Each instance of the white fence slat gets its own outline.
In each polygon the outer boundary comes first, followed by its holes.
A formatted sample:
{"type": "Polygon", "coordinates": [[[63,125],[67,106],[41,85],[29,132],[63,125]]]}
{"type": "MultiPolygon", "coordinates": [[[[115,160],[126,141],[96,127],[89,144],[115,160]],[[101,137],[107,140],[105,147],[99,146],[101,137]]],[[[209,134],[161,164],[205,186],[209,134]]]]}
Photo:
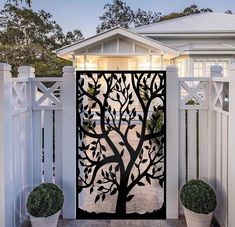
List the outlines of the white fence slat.
{"type": "Polygon", "coordinates": [[[53,112],[51,111],[44,111],[44,152],[44,182],[50,182],[50,184],[53,180],[53,112]]]}
{"type": "Polygon", "coordinates": [[[192,179],[196,179],[196,170],[197,168],[196,161],[197,163],[196,147],[196,110],[188,110],[188,122],[187,120],[188,126],[188,180],[192,179]]]}
{"type": "MultiPolygon", "coordinates": [[[[179,110],[179,189],[180,191],[183,185],[186,181],[186,143],[186,131],[185,116],[186,112],[185,110],[181,110],[180,112],[179,110]]],[[[183,214],[183,208],[180,202],[179,205],[179,213],[180,215],[183,214]]]]}
{"type": "Polygon", "coordinates": [[[166,111],[167,115],[166,122],[166,154],[167,152],[166,161],[167,165],[166,166],[166,175],[167,173],[166,182],[166,199],[167,197],[166,204],[166,218],[178,218],[178,186],[179,188],[178,179],[179,175],[178,170],[178,165],[179,151],[178,153],[179,145],[178,134],[179,130],[178,126],[179,122],[178,109],[178,86],[177,82],[178,78],[178,71],[177,67],[169,66],[166,70],[166,111]]]}
{"type": "Polygon", "coordinates": [[[55,183],[61,187],[62,190],[62,111],[55,111],[55,183]]]}
{"type": "Polygon", "coordinates": [[[206,130],[208,126],[208,118],[207,111],[203,110],[199,110],[199,177],[200,179],[205,181],[208,182],[208,170],[209,172],[208,165],[208,131],[206,130]]]}
{"type": "Polygon", "coordinates": [[[21,173],[22,169],[21,168],[20,149],[20,142],[19,138],[20,134],[19,115],[18,116],[13,118],[13,122],[14,142],[13,152],[14,154],[14,174],[15,178],[14,180],[15,184],[14,193],[14,207],[15,209],[14,216],[15,223],[19,223],[20,222],[21,206],[21,194],[19,194],[19,190],[21,187],[21,173]]]}
{"type": "Polygon", "coordinates": [[[211,186],[215,189],[216,185],[216,122],[216,112],[211,110],[208,113],[208,147],[209,157],[208,155],[209,161],[208,165],[209,171],[209,182],[211,186]]]}
{"type": "Polygon", "coordinates": [[[228,192],[228,187],[227,183],[228,183],[227,179],[228,169],[228,119],[227,115],[222,114],[222,151],[221,149],[222,154],[222,175],[221,186],[222,186],[221,190],[222,202],[223,204],[221,208],[221,216],[223,223],[219,223],[224,225],[227,226],[227,208],[228,202],[227,198],[228,192]]]}
{"type": "Polygon", "coordinates": [[[217,216],[220,222],[221,220],[221,213],[219,209],[222,204],[221,203],[221,167],[222,153],[221,155],[222,148],[221,150],[222,143],[221,138],[221,127],[222,121],[221,123],[222,118],[222,114],[218,112],[216,114],[216,190],[218,205],[217,212],[217,216]]]}
{"type": "Polygon", "coordinates": [[[19,189],[19,194],[21,194],[21,209],[20,220],[22,221],[24,215],[26,211],[25,208],[26,195],[25,197],[26,179],[27,172],[26,168],[27,166],[26,159],[26,133],[25,122],[26,118],[25,117],[25,113],[21,113],[23,114],[19,115],[19,131],[20,143],[19,150],[20,154],[21,172],[21,184],[19,189]]]}
{"type": "Polygon", "coordinates": [[[34,111],[33,114],[33,137],[34,141],[33,146],[34,148],[33,153],[34,151],[33,158],[33,164],[34,168],[33,175],[33,181],[34,187],[42,182],[42,125],[42,112],[40,111],[34,111]]]}
{"type": "Polygon", "coordinates": [[[181,110],[179,116],[179,136],[180,134],[179,140],[180,138],[179,145],[179,188],[181,188],[186,181],[186,132],[185,115],[185,110],[181,110]]]}

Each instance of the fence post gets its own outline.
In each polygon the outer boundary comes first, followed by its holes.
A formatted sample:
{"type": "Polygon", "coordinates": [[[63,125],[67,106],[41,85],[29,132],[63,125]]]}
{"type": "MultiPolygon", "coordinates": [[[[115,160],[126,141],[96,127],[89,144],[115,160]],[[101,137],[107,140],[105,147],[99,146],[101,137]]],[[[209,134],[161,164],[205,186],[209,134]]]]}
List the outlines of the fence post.
{"type": "Polygon", "coordinates": [[[216,149],[220,149],[221,148],[216,148],[216,126],[217,128],[216,121],[216,112],[213,110],[214,106],[214,98],[216,94],[215,93],[213,87],[213,83],[212,78],[219,77],[223,77],[223,67],[218,65],[212,65],[210,69],[209,93],[209,100],[208,121],[208,128],[207,126],[208,134],[208,181],[213,188],[215,189],[216,185],[216,149]]]}
{"type": "Polygon", "coordinates": [[[66,219],[75,219],[76,217],[76,157],[76,85],[75,72],[75,68],[71,66],[67,66],[63,68],[63,75],[62,98],[63,107],[62,114],[62,126],[63,138],[62,143],[63,143],[62,147],[63,171],[63,190],[65,198],[64,204],[63,217],[66,219]]]}
{"type": "Polygon", "coordinates": [[[179,138],[178,129],[178,120],[179,122],[178,113],[179,110],[178,105],[178,101],[179,97],[178,90],[178,68],[174,66],[168,66],[166,69],[166,218],[172,218],[177,219],[178,217],[178,157],[178,142],[179,138]]]}
{"type": "Polygon", "coordinates": [[[12,120],[11,85],[12,87],[11,80],[11,72],[10,74],[11,66],[4,63],[0,63],[0,179],[1,183],[0,190],[0,226],[5,227],[15,226],[13,221],[14,217],[13,192],[14,181],[13,170],[12,143],[12,120]]]}
{"type": "MultiPolygon", "coordinates": [[[[40,158],[40,154],[36,155],[34,149],[33,144],[34,140],[33,125],[33,121],[32,100],[32,91],[31,78],[35,78],[35,70],[33,67],[29,66],[20,66],[18,69],[18,78],[24,78],[28,79],[28,81],[26,87],[26,95],[27,109],[27,113],[25,116],[26,119],[25,132],[27,136],[27,149],[25,155],[26,159],[25,162],[28,166],[24,166],[26,177],[27,190],[33,189],[32,188],[34,181],[35,175],[41,175],[40,171],[41,167],[41,163],[39,158],[38,160],[38,155],[40,158]]],[[[26,191],[26,197],[29,192],[30,191],[26,191]]],[[[42,182],[37,182],[40,183],[42,182]]]]}
{"type": "Polygon", "coordinates": [[[229,82],[229,112],[228,143],[228,226],[235,226],[235,192],[235,161],[235,141],[234,137],[235,133],[235,63],[234,63],[230,65],[229,82]]]}

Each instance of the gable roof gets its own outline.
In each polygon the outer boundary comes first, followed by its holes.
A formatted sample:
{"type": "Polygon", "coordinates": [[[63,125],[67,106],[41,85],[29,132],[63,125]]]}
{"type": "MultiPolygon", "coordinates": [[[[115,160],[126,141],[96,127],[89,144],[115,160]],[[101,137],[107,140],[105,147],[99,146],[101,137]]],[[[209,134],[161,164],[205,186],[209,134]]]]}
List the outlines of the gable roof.
{"type": "Polygon", "coordinates": [[[164,21],[143,26],[138,27],[131,30],[140,34],[158,34],[163,33],[167,34],[182,33],[196,33],[194,34],[201,33],[235,33],[235,14],[215,13],[199,13],[201,14],[196,14],[177,18],[164,21]]]}
{"type": "Polygon", "coordinates": [[[127,38],[141,44],[143,44],[153,49],[160,50],[166,53],[178,54],[181,52],[176,48],[172,47],[168,45],[155,40],[136,33],[126,29],[120,27],[116,27],[102,33],[100,33],[87,39],[81,41],[58,49],[54,51],[57,55],[58,56],[64,58],[68,55],[77,52],[82,49],[90,47],[100,43],[114,38],[118,36],[122,37],[127,38]]]}

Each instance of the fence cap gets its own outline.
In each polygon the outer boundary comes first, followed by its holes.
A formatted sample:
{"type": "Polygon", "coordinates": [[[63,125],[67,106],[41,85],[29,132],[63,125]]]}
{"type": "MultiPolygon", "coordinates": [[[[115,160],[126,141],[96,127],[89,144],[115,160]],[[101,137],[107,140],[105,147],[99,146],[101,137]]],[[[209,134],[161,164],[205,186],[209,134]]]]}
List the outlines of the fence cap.
{"type": "Polygon", "coordinates": [[[174,66],[168,66],[166,67],[166,71],[172,72],[176,72],[177,74],[178,70],[178,67],[173,65],[174,66]]]}
{"type": "Polygon", "coordinates": [[[63,72],[66,73],[74,73],[75,71],[75,67],[71,66],[67,66],[63,67],[63,72]]]}
{"type": "Polygon", "coordinates": [[[10,71],[11,69],[11,65],[10,65],[6,63],[0,63],[0,71],[10,71]]]}
{"type": "Polygon", "coordinates": [[[31,77],[29,78],[35,77],[35,68],[34,68],[30,66],[20,66],[18,69],[18,73],[19,73],[18,77],[31,77]]]}

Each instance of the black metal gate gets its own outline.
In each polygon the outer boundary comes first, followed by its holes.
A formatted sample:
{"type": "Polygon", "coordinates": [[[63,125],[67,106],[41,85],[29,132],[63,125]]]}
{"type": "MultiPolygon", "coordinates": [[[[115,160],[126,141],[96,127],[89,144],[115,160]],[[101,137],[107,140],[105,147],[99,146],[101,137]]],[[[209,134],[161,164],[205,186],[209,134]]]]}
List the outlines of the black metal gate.
{"type": "Polygon", "coordinates": [[[165,142],[166,102],[166,71],[77,71],[77,135],[77,219],[165,219],[166,215],[166,210],[165,206],[166,198],[166,178],[165,174],[166,166],[165,142]]]}

